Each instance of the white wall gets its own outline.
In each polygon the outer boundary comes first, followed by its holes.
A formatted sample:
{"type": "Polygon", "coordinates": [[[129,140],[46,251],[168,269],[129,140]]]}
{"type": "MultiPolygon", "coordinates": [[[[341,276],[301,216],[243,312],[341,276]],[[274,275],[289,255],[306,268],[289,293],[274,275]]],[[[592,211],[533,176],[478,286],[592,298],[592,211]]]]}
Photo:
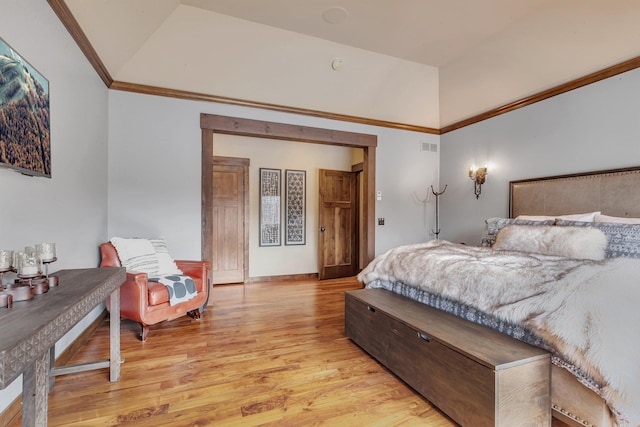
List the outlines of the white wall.
{"type": "MultiPolygon", "coordinates": [[[[0,8],[3,17],[0,36],[24,58],[49,80],[52,158],[52,178],[27,177],[5,168],[0,169],[3,203],[0,213],[0,247],[4,249],[22,249],[27,245],[43,242],[56,242],[58,261],[51,265],[51,272],[61,269],[94,267],[98,266],[98,244],[107,237],[106,199],[107,111],[107,89],[46,2],[38,0],[0,0],[0,8]]],[[[103,308],[97,308],[55,346],[58,354],[85,328],[96,318],[103,308]]],[[[17,379],[8,389],[0,391],[0,411],[4,410],[21,392],[21,379],[17,379]]]]}
{"type": "MultiPolygon", "coordinates": [[[[378,135],[376,175],[377,185],[383,193],[383,200],[376,202],[376,213],[386,216],[386,225],[376,229],[376,254],[400,243],[409,243],[427,240],[427,231],[432,225],[426,225],[424,206],[414,199],[414,193],[424,198],[427,186],[433,183],[437,187],[438,154],[419,150],[422,141],[438,145],[438,136],[242,107],[158,97],[111,90],[109,97],[109,236],[164,236],[175,258],[188,259],[199,259],[201,255],[201,144],[200,113],[208,113],[372,134],[378,135]]],[[[431,216],[433,208],[431,204],[425,209],[431,216]]],[[[308,237],[312,231],[310,224],[307,229],[308,237]]]]}
{"type": "Polygon", "coordinates": [[[508,183],[512,180],[640,165],[640,71],[634,70],[459,130],[442,135],[441,184],[449,184],[449,188],[441,200],[443,238],[457,242],[479,244],[486,217],[508,216],[508,183]],[[479,200],[473,196],[473,185],[467,175],[471,163],[478,165],[488,164],[489,172],[479,200]]]}
{"type": "Polygon", "coordinates": [[[376,201],[376,219],[385,218],[385,226],[376,225],[376,256],[395,246],[428,241],[435,237],[431,232],[435,227],[435,199],[431,193],[430,185],[437,191],[439,187],[439,164],[440,160],[439,137],[425,134],[413,135],[382,128],[378,139],[385,142],[380,144],[377,151],[376,174],[376,190],[382,192],[382,201],[376,201]],[[422,151],[423,143],[438,146],[437,151],[422,151]]]}

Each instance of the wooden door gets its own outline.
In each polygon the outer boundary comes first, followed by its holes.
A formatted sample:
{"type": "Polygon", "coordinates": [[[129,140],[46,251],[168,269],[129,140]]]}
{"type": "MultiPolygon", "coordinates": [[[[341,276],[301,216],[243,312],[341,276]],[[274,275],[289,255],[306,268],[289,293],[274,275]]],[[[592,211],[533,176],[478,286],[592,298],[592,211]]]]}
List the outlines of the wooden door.
{"type": "Polygon", "coordinates": [[[212,284],[223,284],[245,282],[245,251],[246,247],[245,236],[245,166],[222,164],[214,161],[212,181],[212,220],[213,224],[212,249],[212,284]]]}
{"type": "Polygon", "coordinates": [[[318,255],[319,259],[318,266],[320,279],[326,279],[352,276],[356,274],[358,269],[357,254],[357,196],[356,173],[321,169],[319,179],[319,241],[318,255]]]}

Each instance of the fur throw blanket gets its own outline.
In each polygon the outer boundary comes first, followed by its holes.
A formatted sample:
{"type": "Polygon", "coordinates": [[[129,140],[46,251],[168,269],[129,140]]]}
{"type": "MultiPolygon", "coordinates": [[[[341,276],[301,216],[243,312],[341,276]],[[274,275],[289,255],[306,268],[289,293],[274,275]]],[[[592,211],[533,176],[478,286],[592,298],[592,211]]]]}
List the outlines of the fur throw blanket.
{"type": "Polygon", "coordinates": [[[377,280],[403,283],[463,303],[508,322],[522,325],[548,342],[556,356],[578,367],[601,386],[596,390],[606,401],[620,426],[640,426],[640,340],[636,329],[640,323],[640,260],[627,258],[610,259],[603,261],[581,260],[548,255],[466,246],[443,241],[431,242],[394,248],[377,258],[358,275],[359,280],[366,284],[377,280]]]}

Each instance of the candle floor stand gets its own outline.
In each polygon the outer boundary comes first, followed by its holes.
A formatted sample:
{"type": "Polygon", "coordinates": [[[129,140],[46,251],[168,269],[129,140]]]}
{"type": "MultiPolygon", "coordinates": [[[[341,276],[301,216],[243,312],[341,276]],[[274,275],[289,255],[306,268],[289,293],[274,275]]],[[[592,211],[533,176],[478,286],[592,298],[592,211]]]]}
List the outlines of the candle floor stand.
{"type": "MultiPolygon", "coordinates": [[[[9,283],[4,286],[0,280],[0,293],[2,296],[0,302],[5,302],[0,306],[11,308],[13,302],[29,300],[33,298],[34,294],[31,282],[33,279],[39,276],[40,275],[26,276],[18,275],[18,279],[16,279],[14,283],[9,283]]],[[[0,271],[0,278],[3,279],[4,273],[11,272],[15,272],[15,269],[10,268],[8,269],[4,269],[0,271]]]]}
{"type": "Polygon", "coordinates": [[[48,270],[48,265],[52,263],[53,262],[57,261],[57,257],[55,257],[49,260],[43,260],[42,263],[44,264],[45,270],[45,276],[48,282],[49,287],[54,287],[58,285],[58,277],[56,276],[50,276],[48,270]]]}
{"type": "Polygon", "coordinates": [[[28,279],[16,279],[15,283],[11,283],[6,285],[5,292],[12,296],[12,301],[15,302],[24,301],[32,299],[34,296],[33,287],[32,289],[31,283],[23,281],[28,279]]]}
{"type": "Polygon", "coordinates": [[[25,301],[33,299],[35,295],[40,295],[46,293],[50,288],[58,285],[58,276],[49,275],[48,268],[49,264],[58,260],[55,257],[49,260],[43,260],[42,263],[44,266],[44,274],[41,272],[31,275],[18,274],[14,282],[3,285],[3,279],[4,273],[17,271],[13,268],[5,269],[0,269],[0,308],[6,307],[11,309],[13,302],[25,301]]]}
{"type": "Polygon", "coordinates": [[[13,295],[5,290],[5,287],[3,286],[4,280],[4,274],[13,270],[10,268],[2,268],[0,271],[0,308],[5,308],[3,307],[11,308],[13,303],[13,295]]]}

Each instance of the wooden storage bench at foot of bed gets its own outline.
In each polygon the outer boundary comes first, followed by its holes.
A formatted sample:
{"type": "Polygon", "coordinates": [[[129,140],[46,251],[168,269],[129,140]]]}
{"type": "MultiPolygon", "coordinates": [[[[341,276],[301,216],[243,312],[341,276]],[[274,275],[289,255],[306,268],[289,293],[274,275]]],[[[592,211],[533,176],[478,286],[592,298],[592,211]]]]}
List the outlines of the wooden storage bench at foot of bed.
{"type": "Polygon", "coordinates": [[[550,383],[550,353],[492,330],[382,289],[363,289],[345,292],[345,331],[347,336],[395,374],[462,426],[551,426],[550,383]]]}

